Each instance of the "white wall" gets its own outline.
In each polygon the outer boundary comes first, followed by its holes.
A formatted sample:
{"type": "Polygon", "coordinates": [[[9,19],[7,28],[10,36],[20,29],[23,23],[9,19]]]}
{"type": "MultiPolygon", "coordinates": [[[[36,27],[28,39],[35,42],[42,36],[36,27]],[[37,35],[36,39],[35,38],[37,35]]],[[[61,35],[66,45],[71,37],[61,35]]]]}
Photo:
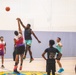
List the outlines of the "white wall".
{"type": "Polygon", "coordinates": [[[57,31],[55,30],[62,31],[75,31],[76,33],[76,0],[52,0],[52,30],[57,31]]]}
{"type": "Polygon", "coordinates": [[[10,0],[6,1],[8,0],[3,1],[5,0],[0,0],[0,30],[15,30],[17,29],[17,25],[16,18],[19,17],[20,17],[26,26],[27,23],[31,23],[32,25],[33,30],[38,31],[67,31],[72,32],[70,31],[76,32],[76,20],[75,22],[76,18],[76,0],[10,0]],[[5,9],[6,6],[9,6],[11,8],[10,12],[6,12],[5,9]]]}

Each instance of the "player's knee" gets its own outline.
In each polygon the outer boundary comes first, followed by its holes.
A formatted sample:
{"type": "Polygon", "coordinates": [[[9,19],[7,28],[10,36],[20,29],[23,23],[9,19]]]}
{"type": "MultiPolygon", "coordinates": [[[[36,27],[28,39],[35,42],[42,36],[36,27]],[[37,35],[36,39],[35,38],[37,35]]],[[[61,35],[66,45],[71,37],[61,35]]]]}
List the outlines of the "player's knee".
{"type": "Polygon", "coordinates": [[[30,50],[30,47],[32,46],[27,45],[27,49],[30,50]]]}
{"type": "Polygon", "coordinates": [[[59,63],[59,60],[57,60],[57,63],[59,63]]]}

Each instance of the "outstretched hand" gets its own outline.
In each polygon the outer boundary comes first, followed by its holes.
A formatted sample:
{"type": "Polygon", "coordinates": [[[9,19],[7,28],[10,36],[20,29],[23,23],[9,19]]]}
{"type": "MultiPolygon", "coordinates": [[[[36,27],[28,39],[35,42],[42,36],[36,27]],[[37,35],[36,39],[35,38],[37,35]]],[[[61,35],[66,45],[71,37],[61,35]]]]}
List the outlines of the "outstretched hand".
{"type": "Polygon", "coordinates": [[[20,18],[17,18],[15,19],[20,21],[20,18]]]}
{"type": "Polygon", "coordinates": [[[41,41],[38,41],[38,43],[41,43],[41,41]]]}

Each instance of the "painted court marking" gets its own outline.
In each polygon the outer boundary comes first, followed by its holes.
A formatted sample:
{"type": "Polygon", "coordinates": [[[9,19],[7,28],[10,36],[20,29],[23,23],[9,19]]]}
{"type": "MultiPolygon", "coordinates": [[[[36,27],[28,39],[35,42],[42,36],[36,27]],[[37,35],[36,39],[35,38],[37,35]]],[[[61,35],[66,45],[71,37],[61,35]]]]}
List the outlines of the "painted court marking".
{"type": "MultiPolygon", "coordinates": [[[[42,72],[32,71],[21,71],[23,72],[19,72],[22,74],[18,74],[11,72],[0,72],[0,75],[47,75],[46,72],[42,72]]],[[[56,75],[58,75],[57,73],[56,75]]]]}

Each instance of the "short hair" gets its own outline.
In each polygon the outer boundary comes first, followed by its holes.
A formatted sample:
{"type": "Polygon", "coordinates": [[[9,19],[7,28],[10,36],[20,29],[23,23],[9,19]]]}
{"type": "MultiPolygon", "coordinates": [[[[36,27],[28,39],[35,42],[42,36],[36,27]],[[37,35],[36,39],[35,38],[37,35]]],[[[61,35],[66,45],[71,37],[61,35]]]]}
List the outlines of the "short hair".
{"type": "Polygon", "coordinates": [[[59,37],[58,38],[61,42],[61,38],[59,37]]]}
{"type": "Polygon", "coordinates": [[[14,34],[17,36],[18,35],[18,31],[14,31],[14,34]]]}
{"type": "Polygon", "coordinates": [[[55,43],[55,41],[53,40],[49,40],[49,43],[52,47],[55,43]]]}
{"type": "Polygon", "coordinates": [[[30,27],[31,27],[31,24],[26,24],[30,27]]]}
{"type": "Polygon", "coordinates": [[[2,36],[0,36],[0,38],[5,38],[2,36]]]}

